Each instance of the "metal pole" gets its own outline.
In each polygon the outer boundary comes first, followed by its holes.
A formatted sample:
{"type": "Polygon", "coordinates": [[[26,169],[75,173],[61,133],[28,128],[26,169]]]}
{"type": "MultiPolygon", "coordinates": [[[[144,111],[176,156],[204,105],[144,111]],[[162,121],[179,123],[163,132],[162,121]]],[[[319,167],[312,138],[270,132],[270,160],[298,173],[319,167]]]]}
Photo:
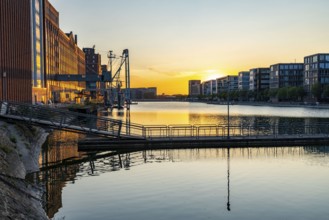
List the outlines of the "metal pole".
{"type": "Polygon", "coordinates": [[[227,119],[228,123],[227,134],[227,139],[230,139],[230,114],[229,116],[230,112],[230,106],[229,108],[230,97],[230,86],[229,79],[228,77],[227,86],[228,84],[227,95],[227,114],[228,112],[227,119]]]}

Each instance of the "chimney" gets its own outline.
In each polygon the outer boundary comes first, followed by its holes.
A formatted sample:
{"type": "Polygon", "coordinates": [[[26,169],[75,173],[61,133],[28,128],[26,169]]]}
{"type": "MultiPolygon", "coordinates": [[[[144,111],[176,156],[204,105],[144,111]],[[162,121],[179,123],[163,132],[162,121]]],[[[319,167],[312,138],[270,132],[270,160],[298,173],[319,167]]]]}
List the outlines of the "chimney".
{"type": "Polygon", "coordinates": [[[76,45],[78,41],[77,36],[76,34],[75,36],[75,43],[76,45]]]}

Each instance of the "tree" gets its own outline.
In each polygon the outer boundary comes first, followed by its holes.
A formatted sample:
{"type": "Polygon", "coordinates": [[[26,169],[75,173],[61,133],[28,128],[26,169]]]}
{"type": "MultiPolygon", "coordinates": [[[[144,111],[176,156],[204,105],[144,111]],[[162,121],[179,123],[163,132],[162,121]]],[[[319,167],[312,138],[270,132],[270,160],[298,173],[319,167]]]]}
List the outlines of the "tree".
{"type": "Polygon", "coordinates": [[[231,91],[229,95],[230,95],[230,100],[234,100],[234,101],[238,100],[239,95],[238,91],[231,91]]]}
{"type": "Polygon", "coordinates": [[[298,95],[297,88],[295,87],[288,87],[287,90],[287,99],[291,101],[298,101],[298,95]]]}
{"type": "Polygon", "coordinates": [[[306,92],[304,88],[305,87],[297,87],[297,93],[300,100],[303,101],[303,100],[307,93],[306,92]]]}
{"type": "Polygon", "coordinates": [[[284,88],[280,88],[278,91],[278,95],[277,93],[278,98],[280,101],[284,101],[287,100],[287,88],[286,87],[282,87],[284,88]]]}
{"type": "Polygon", "coordinates": [[[314,97],[319,101],[321,99],[322,89],[320,84],[318,83],[317,83],[313,85],[311,89],[311,92],[314,97]]]}
{"type": "Polygon", "coordinates": [[[323,94],[322,94],[324,99],[327,99],[328,101],[329,97],[329,85],[325,85],[323,89],[323,94]]]}
{"type": "Polygon", "coordinates": [[[270,89],[269,92],[269,97],[272,98],[276,98],[278,93],[278,89],[270,89]]]}
{"type": "Polygon", "coordinates": [[[248,90],[242,90],[240,91],[239,92],[239,98],[241,101],[245,101],[248,100],[248,90]]]}

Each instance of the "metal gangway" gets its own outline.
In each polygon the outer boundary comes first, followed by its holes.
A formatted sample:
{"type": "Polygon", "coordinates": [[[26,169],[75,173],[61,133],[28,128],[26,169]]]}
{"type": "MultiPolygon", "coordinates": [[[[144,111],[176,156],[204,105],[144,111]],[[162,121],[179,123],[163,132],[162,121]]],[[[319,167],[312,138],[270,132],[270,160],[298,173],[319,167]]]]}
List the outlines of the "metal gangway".
{"type": "Polygon", "coordinates": [[[242,140],[253,139],[273,139],[273,141],[288,138],[292,139],[315,138],[329,139],[329,122],[320,123],[284,124],[230,124],[196,125],[144,125],[116,120],[103,116],[99,116],[88,114],[83,114],[44,105],[35,105],[0,101],[0,118],[8,119],[16,121],[22,121],[34,125],[48,127],[50,128],[100,136],[122,140],[145,140],[150,142],[162,140],[167,141],[183,141],[206,140],[213,140],[238,139],[242,140]]]}
{"type": "MultiPolygon", "coordinates": [[[[0,101],[0,118],[15,121],[21,121],[31,125],[34,125],[49,128],[74,132],[78,133],[89,134],[111,138],[142,139],[144,138],[140,136],[126,135],[121,132],[124,126],[126,131],[127,124],[120,120],[116,120],[104,117],[99,117],[95,115],[78,113],[64,109],[53,107],[49,105],[34,105],[22,103],[0,101]]],[[[135,125],[128,125],[133,127],[135,125]]]]}

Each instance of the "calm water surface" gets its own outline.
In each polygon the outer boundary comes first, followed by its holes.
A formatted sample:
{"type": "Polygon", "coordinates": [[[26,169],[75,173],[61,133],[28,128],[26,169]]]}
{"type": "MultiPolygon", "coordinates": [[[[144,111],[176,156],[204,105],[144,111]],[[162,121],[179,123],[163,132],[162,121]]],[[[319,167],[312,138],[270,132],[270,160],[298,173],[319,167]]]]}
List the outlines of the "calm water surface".
{"type": "MultiPolygon", "coordinates": [[[[45,185],[47,203],[45,207],[49,217],[56,219],[147,219],[289,219],[328,219],[329,213],[328,205],[329,197],[329,147],[301,147],[297,147],[226,149],[178,150],[147,151],[124,153],[115,153],[96,159],[88,158],[80,162],[45,170],[37,176],[45,185]]],[[[226,110],[225,106],[216,106],[194,103],[142,103],[132,107],[129,120],[136,123],[151,124],[219,123],[225,118],[226,110]]],[[[244,118],[252,121],[260,118],[272,120],[326,120],[329,116],[328,110],[288,108],[271,108],[267,111],[256,107],[244,107],[231,108],[237,122],[244,118]],[[258,109],[257,115],[248,114],[254,108],[258,109]]],[[[48,163],[73,157],[80,158],[83,154],[78,152],[75,140],[79,138],[75,134],[54,132],[51,137],[40,158],[41,163],[47,161],[48,163]]],[[[126,111],[123,117],[114,112],[111,117],[126,119],[129,115],[126,111]]]]}
{"type": "MultiPolygon", "coordinates": [[[[161,124],[167,125],[172,124],[223,124],[227,123],[227,105],[210,105],[202,103],[174,102],[142,102],[137,105],[131,105],[131,112],[117,112],[115,109],[113,113],[104,113],[110,117],[118,119],[129,120],[133,123],[148,125],[161,124]]],[[[310,120],[315,122],[320,121],[325,121],[329,122],[329,109],[286,107],[251,106],[237,105],[230,105],[230,115],[231,123],[236,124],[243,122],[253,123],[256,121],[266,122],[271,121],[301,121],[310,120]]]]}

